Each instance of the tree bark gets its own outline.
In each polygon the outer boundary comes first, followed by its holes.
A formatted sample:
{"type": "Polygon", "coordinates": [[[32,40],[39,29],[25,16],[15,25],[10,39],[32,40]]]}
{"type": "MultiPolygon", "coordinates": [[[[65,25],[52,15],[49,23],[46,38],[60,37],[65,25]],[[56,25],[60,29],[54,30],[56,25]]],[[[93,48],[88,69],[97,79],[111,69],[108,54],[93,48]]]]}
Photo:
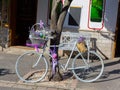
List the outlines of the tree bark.
{"type": "MultiPolygon", "coordinates": [[[[50,45],[59,45],[60,41],[61,32],[62,32],[63,25],[67,12],[72,1],[73,0],[65,0],[64,4],[61,10],[61,12],[59,15],[57,12],[57,8],[60,3],[62,3],[61,0],[53,0],[52,4],[51,19],[50,26],[50,30],[52,30],[52,35],[54,38],[50,40],[50,45]]],[[[62,76],[59,71],[59,64],[58,66],[59,63],[56,65],[55,70],[56,71],[54,75],[52,73],[52,58],[50,61],[50,66],[51,68],[49,76],[49,80],[53,79],[53,80],[57,81],[61,81],[63,79],[62,76]]],[[[59,57],[58,53],[58,49],[56,46],[56,52],[59,57]]],[[[53,50],[52,46],[50,49],[53,50]]]]}

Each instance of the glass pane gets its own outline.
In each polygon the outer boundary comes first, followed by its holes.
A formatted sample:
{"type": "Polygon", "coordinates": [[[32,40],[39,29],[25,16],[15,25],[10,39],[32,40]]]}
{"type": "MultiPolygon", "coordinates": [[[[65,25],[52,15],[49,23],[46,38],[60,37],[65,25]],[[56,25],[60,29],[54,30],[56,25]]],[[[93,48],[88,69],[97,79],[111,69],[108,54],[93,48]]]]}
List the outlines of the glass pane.
{"type": "Polygon", "coordinates": [[[103,4],[103,0],[92,0],[91,11],[91,12],[90,16],[91,14],[90,19],[92,22],[101,22],[102,18],[103,4]]]}
{"type": "Polygon", "coordinates": [[[68,21],[69,19],[68,24],[74,26],[79,26],[80,20],[81,8],[77,7],[70,7],[69,17],[68,21]]]}

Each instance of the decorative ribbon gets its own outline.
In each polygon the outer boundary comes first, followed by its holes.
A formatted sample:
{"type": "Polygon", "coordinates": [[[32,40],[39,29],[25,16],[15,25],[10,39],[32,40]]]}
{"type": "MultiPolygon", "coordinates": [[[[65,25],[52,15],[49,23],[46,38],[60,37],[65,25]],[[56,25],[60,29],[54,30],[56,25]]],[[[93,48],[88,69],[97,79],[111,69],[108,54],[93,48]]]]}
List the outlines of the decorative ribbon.
{"type": "Polygon", "coordinates": [[[56,48],[55,45],[53,50],[50,50],[50,51],[52,58],[52,71],[53,75],[54,75],[56,71],[55,70],[56,67],[58,63],[58,60],[56,52],[56,48]]]}

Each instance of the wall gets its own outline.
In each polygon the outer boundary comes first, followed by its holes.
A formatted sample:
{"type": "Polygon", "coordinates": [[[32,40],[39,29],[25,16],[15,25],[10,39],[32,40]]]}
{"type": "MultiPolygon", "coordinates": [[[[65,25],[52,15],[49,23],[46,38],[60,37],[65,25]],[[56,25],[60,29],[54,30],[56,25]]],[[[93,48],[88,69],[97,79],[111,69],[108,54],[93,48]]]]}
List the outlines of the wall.
{"type": "MultiPolygon", "coordinates": [[[[109,30],[109,31],[114,32],[115,32],[115,29],[117,16],[118,2],[120,0],[106,0],[105,6],[104,21],[104,28],[103,26],[102,31],[106,31],[105,32],[109,30]]],[[[81,7],[80,24],[78,28],[82,30],[89,30],[88,26],[88,20],[89,12],[88,14],[89,10],[89,6],[90,0],[73,0],[71,4],[71,6],[80,7],[81,7]]],[[[90,22],[89,24],[90,24],[89,26],[94,28],[94,27],[98,28],[102,27],[101,24],[102,26],[102,22],[98,23],[99,22],[90,22]]],[[[64,27],[71,27],[69,26],[68,25],[68,15],[67,13],[66,19],[64,25],[64,27]]]]}
{"type": "Polygon", "coordinates": [[[8,22],[9,14],[9,10],[8,5],[9,7],[9,1],[7,0],[1,0],[0,3],[0,46],[4,47],[8,47],[10,42],[9,39],[9,30],[8,26],[9,20],[8,22]]]}
{"type": "Polygon", "coordinates": [[[36,22],[39,22],[41,20],[45,23],[47,23],[47,19],[48,11],[48,1],[50,0],[38,0],[37,13],[37,17],[36,22]]]}
{"type": "MultiPolygon", "coordinates": [[[[88,20],[89,12],[88,14],[89,10],[89,4],[90,0],[73,0],[73,3],[72,1],[71,6],[78,7],[80,7],[81,8],[80,23],[79,27],[72,27],[68,25],[68,13],[67,15],[64,23],[64,27],[74,28],[69,30],[72,31],[77,31],[75,32],[79,31],[79,33],[87,33],[91,34],[91,38],[95,40],[94,45],[95,50],[105,59],[110,58],[112,58],[113,55],[112,54],[116,51],[113,51],[114,39],[116,24],[117,16],[118,8],[118,4],[119,0],[106,0],[105,6],[104,21],[104,26],[101,30],[101,32],[98,32],[89,28],[88,27],[88,20]]],[[[89,22],[90,26],[94,28],[94,27],[96,28],[103,27],[99,25],[102,25],[102,21],[101,23],[95,22],[89,22]]],[[[69,10],[68,11],[69,13],[69,10]]],[[[66,32],[66,29],[65,30],[66,32]]]]}
{"type": "MultiPolygon", "coordinates": [[[[107,31],[114,32],[115,32],[116,22],[117,17],[118,1],[120,0],[106,0],[105,7],[104,22],[104,26],[102,30],[102,31],[107,32],[107,31]]],[[[76,7],[80,7],[81,8],[81,12],[80,19],[79,27],[76,28],[79,28],[81,30],[91,30],[88,27],[88,20],[89,12],[88,14],[89,10],[89,6],[90,0],[73,0],[71,4],[71,8],[72,6],[76,7]]],[[[48,13],[48,4],[49,0],[38,0],[37,13],[37,18],[36,22],[39,22],[40,19],[43,20],[44,23],[47,23],[48,13]]],[[[101,21],[100,23],[94,22],[90,22],[90,26],[94,28],[95,26],[96,28],[103,27],[100,25],[102,25],[101,21]]],[[[72,27],[68,25],[68,17],[69,17],[67,13],[67,15],[64,23],[64,27],[72,27]]],[[[69,13],[69,10],[68,11],[69,13]]]]}
{"type": "Polygon", "coordinates": [[[106,0],[107,2],[106,1],[105,15],[105,27],[108,31],[115,32],[116,24],[117,20],[117,16],[118,8],[119,0],[106,0]]]}
{"type": "MultiPolygon", "coordinates": [[[[81,8],[80,21],[79,26],[69,26],[68,23],[68,17],[69,17],[67,13],[66,18],[64,24],[64,28],[66,28],[62,31],[68,31],[77,32],[79,31],[81,33],[90,33],[91,35],[91,39],[92,37],[95,41],[95,48],[98,53],[101,54],[102,57],[106,59],[107,58],[111,58],[113,52],[111,52],[113,47],[115,30],[116,24],[117,14],[118,4],[119,0],[106,0],[105,8],[104,19],[104,26],[101,30],[101,32],[97,32],[89,28],[88,27],[89,6],[90,0],[73,0],[72,4],[71,2],[71,7],[77,7],[81,8]]],[[[40,19],[44,21],[43,22],[47,23],[47,18],[48,12],[47,14],[48,10],[47,11],[48,7],[48,0],[38,0],[38,4],[37,17],[37,21],[35,22],[39,22],[40,19]]],[[[89,23],[91,27],[93,27],[97,28],[101,27],[102,23],[92,22],[89,23]]],[[[69,13],[69,10],[68,11],[69,13]]]]}

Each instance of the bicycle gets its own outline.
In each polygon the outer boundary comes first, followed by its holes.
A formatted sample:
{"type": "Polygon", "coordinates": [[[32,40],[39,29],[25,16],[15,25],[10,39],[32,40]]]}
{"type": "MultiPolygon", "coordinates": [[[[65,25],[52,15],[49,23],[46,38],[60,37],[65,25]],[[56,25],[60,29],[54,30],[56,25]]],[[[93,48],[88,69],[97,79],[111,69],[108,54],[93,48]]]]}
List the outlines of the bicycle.
{"type": "MultiPolygon", "coordinates": [[[[34,83],[35,82],[42,81],[45,77],[46,76],[49,69],[49,64],[47,59],[53,58],[52,57],[52,55],[48,52],[46,52],[47,44],[50,38],[51,40],[52,38],[50,35],[49,31],[45,31],[45,29],[46,28],[42,27],[42,32],[44,32],[44,35],[40,34],[41,32],[41,30],[38,31],[40,31],[39,33],[39,37],[33,37],[31,36],[29,37],[33,43],[31,44],[27,44],[27,46],[31,46],[35,48],[37,50],[33,51],[28,51],[19,56],[16,62],[15,68],[17,76],[19,77],[19,79],[25,82],[30,82],[34,83]],[[37,44],[35,42],[36,40],[39,44],[37,44]],[[41,50],[38,49],[40,48],[41,50]],[[28,71],[27,73],[25,72],[28,71]],[[41,41],[42,39],[42,43],[41,41]],[[23,70],[24,69],[26,70],[23,70]]],[[[72,47],[73,47],[69,57],[67,61],[64,65],[59,62],[60,68],[63,69],[64,72],[70,70],[72,71],[75,77],[79,80],[83,82],[93,82],[100,78],[103,72],[104,68],[104,64],[102,59],[95,51],[91,51],[90,48],[90,37],[87,37],[85,35],[83,40],[83,38],[82,38],[82,42],[84,42],[86,46],[86,50],[83,52],[80,51],[77,45],[78,43],[78,38],[80,42],[80,38],[79,37],[76,39],[73,37],[72,43],[60,43],[60,45],[56,45],[57,47],[61,47],[65,45],[72,45],[72,47]],[[78,53],[75,57],[72,62],[72,64],[70,68],[68,67],[70,63],[72,55],[74,51],[75,49],[78,53]]],[[[33,25],[31,29],[32,30],[33,30],[33,26],[36,31],[39,29],[35,27],[40,27],[40,23],[36,23],[38,24],[33,25]]],[[[71,36],[70,38],[66,38],[69,40],[70,40],[71,36]]],[[[50,46],[48,47],[52,47],[54,46],[50,46]]],[[[38,33],[36,34],[37,36],[38,34],[38,33]]],[[[83,36],[79,36],[82,37],[83,37],[83,36]]]]}

